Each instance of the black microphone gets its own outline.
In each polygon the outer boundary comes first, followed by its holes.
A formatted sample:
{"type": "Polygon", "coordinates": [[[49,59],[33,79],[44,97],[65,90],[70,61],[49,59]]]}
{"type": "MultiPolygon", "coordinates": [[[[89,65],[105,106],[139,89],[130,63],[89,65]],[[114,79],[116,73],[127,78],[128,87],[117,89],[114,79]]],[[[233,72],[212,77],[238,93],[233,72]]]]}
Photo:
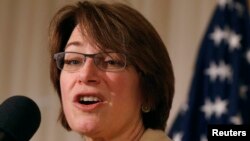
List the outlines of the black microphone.
{"type": "Polygon", "coordinates": [[[0,106],[0,141],[29,141],[34,134],[36,132],[40,125],[41,119],[41,114],[38,105],[31,99],[27,97],[23,96],[12,96],[4,101],[0,106]]]}

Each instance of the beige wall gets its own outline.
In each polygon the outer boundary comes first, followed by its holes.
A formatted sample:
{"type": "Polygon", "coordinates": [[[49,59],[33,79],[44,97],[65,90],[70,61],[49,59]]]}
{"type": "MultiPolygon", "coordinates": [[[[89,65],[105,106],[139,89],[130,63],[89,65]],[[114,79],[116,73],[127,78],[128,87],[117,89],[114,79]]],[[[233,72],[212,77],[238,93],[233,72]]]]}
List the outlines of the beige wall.
{"type": "MultiPolygon", "coordinates": [[[[63,0],[0,0],[0,77],[0,103],[12,95],[25,95],[30,97],[36,101],[41,109],[42,113],[42,122],[40,127],[32,139],[32,141],[53,141],[57,140],[64,141],[81,140],[78,135],[71,133],[67,133],[57,122],[57,117],[59,109],[59,105],[58,100],[49,80],[48,51],[47,32],[49,21],[56,10],[62,5],[71,1],[63,0]]],[[[173,62],[176,79],[176,90],[173,107],[169,121],[170,126],[176,113],[181,104],[185,101],[188,92],[193,71],[194,63],[199,46],[210,17],[214,8],[216,0],[127,0],[126,3],[139,10],[155,27],[163,39],[168,49],[173,62]]]]}

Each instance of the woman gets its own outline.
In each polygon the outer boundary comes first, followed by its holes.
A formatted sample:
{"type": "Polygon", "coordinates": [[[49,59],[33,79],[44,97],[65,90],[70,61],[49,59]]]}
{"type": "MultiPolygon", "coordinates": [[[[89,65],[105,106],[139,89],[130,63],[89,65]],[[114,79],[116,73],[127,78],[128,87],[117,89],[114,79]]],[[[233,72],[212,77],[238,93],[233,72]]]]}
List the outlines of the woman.
{"type": "Polygon", "coordinates": [[[61,101],[62,108],[61,113],[59,118],[64,128],[75,131],[82,135],[88,141],[171,141],[164,132],[171,107],[174,91],[174,78],[172,66],[167,50],[161,39],[156,31],[148,21],[139,13],[135,10],[123,4],[116,3],[110,4],[97,2],[83,1],[73,5],[69,5],[64,7],[57,12],[51,22],[50,29],[50,47],[51,61],[50,72],[51,80],[61,101]]]}

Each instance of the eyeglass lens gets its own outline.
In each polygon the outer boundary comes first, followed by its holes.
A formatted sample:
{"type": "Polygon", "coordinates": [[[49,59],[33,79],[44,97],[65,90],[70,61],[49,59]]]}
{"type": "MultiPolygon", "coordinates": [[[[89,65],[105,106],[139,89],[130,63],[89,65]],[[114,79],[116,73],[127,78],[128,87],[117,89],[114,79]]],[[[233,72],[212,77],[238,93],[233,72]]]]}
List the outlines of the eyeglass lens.
{"type": "Polygon", "coordinates": [[[55,54],[55,58],[57,63],[57,67],[62,70],[68,71],[72,71],[71,72],[79,70],[84,64],[87,58],[93,58],[94,60],[94,64],[100,69],[106,71],[118,71],[124,69],[126,66],[126,57],[124,54],[118,53],[107,53],[89,54],[85,54],[73,52],[63,52],[55,54]]]}

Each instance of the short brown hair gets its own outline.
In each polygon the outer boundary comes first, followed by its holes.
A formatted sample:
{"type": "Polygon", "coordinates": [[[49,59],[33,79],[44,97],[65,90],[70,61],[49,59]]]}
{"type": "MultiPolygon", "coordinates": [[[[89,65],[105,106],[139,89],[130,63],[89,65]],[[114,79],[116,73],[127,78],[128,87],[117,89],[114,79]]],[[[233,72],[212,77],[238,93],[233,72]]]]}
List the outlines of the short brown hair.
{"type": "MultiPolygon", "coordinates": [[[[118,3],[110,3],[98,2],[82,1],[84,2],[79,2],[74,5],[68,5],[62,8],[56,13],[51,22],[49,31],[50,43],[50,53],[51,57],[50,68],[50,77],[60,99],[61,101],[60,80],[59,82],[60,75],[60,71],[56,66],[53,56],[55,53],[64,51],[65,46],[74,28],[79,24],[81,29],[84,29],[89,37],[97,43],[98,47],[102,50],[110,49],[114,51],[123,53],[127,55],[127,61],[131,63],[136,68],[139,73],[142,95],[143,99],[143,103],[148,105],[152,109],[147,113],[142,113],[143,123],[145,128],[159,129],[164,130],[166,126],[166,122],[168,118],[172,103],[174,92],[174,77],[172,65],[166,48],[159,35],[151,24],[136,10],[124,4],[118,3]]],[[[61,110],[60,119],[62,124],[66,129],[71,130],[65,118],[63,110],[61,110]]]]}

